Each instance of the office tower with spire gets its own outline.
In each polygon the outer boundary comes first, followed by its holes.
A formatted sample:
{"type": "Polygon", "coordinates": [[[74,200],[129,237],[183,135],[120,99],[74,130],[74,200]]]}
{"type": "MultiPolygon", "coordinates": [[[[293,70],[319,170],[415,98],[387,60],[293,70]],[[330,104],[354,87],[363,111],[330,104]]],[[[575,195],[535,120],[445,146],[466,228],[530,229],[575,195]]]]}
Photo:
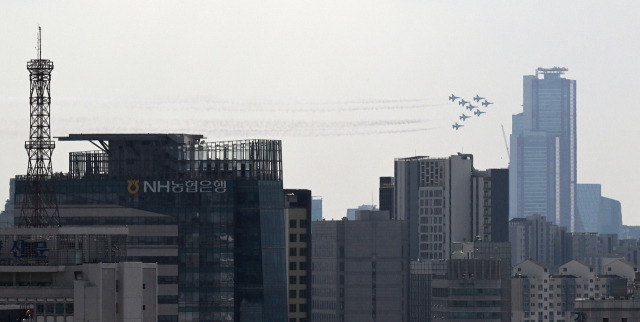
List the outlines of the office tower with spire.
{"type": "Polygon", "coordinates": [[[535,75],[523,76],[523,112],[513,116],[512,122],[510,170],[510,218],[522,218],[535,214],[544,216],[553,223],[566,227],[568,231],[574,231],[581,226],[576,205],[576,157],[576,81],[564,78],[563,74],[569,70],[566,68],[555,67],[551,68],[538,68],[535,75]]]}

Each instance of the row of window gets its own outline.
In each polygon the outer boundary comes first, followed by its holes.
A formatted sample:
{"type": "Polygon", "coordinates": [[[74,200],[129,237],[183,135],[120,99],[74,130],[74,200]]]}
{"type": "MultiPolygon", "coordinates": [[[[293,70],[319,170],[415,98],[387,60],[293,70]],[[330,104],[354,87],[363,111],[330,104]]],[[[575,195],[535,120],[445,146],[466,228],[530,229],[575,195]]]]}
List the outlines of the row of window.
{"type": "Polygon", "coordinates": [[[290,304],[289,307],[289,312],[306,312],[307,310],[307,304],[290,304]]]}
{"type": "Polygon", "coordinates": [[[289,242],[293,243],[294,242],[307,242],[308,236],[308,234],[289,234],[289,242]]]}
{"type": "Polygon", "coordinates": [[[297,290],[299,291],[293,290],[289,290],[289,297],[290,299],[301,298],[306,298],[307,296],[307,290],[305,289],[301,290],[297,290]]]}
{"type": "Polygon", "coordinates": [[[298,248],[291,247],[289,250],[289,256],[307,256],[307,249],[306,247],[298,248]]]}
{"type": "Polygon", "coordinates": [[[307,228],[307,220],[303,219],[299,220],[291,219],[289,222],[289,228],[307,228]]]}
{"type": "Polygon", "coordinates": [[[289,276],[289,283],[290,285],[299,284],[307,284],[308,282],[308,276],[289,276]]]}
{"type": "Polygon", "coordinates": [[[296,262],[290,262],[289,265],[289,270],[297,270],[299,266],[299,269],[302,270],[306,270],[308,269],[308,265],[307,262],[300,262],[298,266],[298,263],[296,262]]]}

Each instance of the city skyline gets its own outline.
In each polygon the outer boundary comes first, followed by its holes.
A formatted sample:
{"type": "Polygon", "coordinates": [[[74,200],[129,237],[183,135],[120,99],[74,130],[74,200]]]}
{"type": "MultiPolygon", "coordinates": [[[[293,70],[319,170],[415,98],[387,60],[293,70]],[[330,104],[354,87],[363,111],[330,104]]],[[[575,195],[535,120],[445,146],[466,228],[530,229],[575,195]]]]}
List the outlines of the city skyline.
{"type": "MultiPolygon", "coordinates": [[[[636,153],[623,144],[640,135],[635,123],[640,114],[628,93],[640,83],[633,77],[640,68],[633,54],[640,49],[640,41],[626,35],[640,25],[631,14],[639,4],[551,3],[529,2],[505,5],[497,2],[464,4],[379,2],[366,7],[357,2],[314,4],[287,3],[286,7],[252,4],[217,5],[201,2],[169,4],[102,2],[87,4],[71,1],[64,4],[6,3],[0,16],[0,38],[4,43],[0,98],[4,116],[0,122],[1,143],[0,168],[0,202],[9,198],[9,178],[26,172],[27,159],[23,143],[28,137],[28,74],[25,63],[36,56],[35,43],[38,23],[43,27],[43,57],[57,62],[52,77],[51,131],[54,138],[72,133],[126,132],[145,133],[168,129],[177,133],[203,133],[209,142],[251,137],[283,139],[284,188],[305,188],[322,197],[325,217],[340,219],[350,207],[377,201],[378,177],[393,175],[393,158],[420,155],[444,157],[460,152],[473,154],[477,169],[506,168],[508,163],[500,125],[510,130],[511,115],[519,112],[522,101],[522,77],[538,67],[569,67],[567,78],[577,80],[578,183],[600,183],[603,196],[621,201],[624,225],[640,224],[633,216],[640,203],[626,185],[640,176],[632,171],[636,153]],[[465,127],[455,132],[450,127],[462,109],[446,100],[452,93],[470,100],[476,93],[495,102],[482,117],[469,119],[465,127]],[[269,119],[279,131],[250,131],[269,119]],[[404,100],[419,100],[423,107],[415,108],[404,100]],[[421,121],[412,128],[401,122],[408,120],[421,121]]],[[[92,149],[91,145],[61,142],[53,154],[54,172],[67,172],[67,151],[92,149]]]]}

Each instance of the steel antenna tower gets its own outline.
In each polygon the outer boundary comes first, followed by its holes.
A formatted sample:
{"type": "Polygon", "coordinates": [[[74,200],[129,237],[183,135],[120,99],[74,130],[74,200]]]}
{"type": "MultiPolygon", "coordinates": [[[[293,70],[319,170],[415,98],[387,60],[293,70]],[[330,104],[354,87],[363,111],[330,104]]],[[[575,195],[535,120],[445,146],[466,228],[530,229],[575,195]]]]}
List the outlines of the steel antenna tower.
{"type": "Polygon", "coordinates": [[[21,211],[21,219],[20,226],[31,227],[60,227],[60,222],[56,195],[54,189],[53,173],[51,161],[52,154],[55,147],[55,142],[51,140],[50,127],[50,81],[53,68],[53,61],[41,58],[41,30],[39,26],[37,48],[38,58],[30,60],[27,64],[27,68],[30,74],[30,131],[29,140],[25,144],[29,160],[21,211]]]}

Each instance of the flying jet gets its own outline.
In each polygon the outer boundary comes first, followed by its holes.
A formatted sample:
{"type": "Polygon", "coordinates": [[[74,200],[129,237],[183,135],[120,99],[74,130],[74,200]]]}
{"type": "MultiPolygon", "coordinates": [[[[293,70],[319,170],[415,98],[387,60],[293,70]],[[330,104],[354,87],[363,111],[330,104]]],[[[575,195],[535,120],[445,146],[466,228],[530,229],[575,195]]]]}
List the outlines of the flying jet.
{"type": "Polygon", "coordinates": [[[472,116],[468,116],[463,113],[463,114],[458,118],[464,122],[466,119],[471,117],[472,116]]]}
{"type": "Polygon", "coordinates": [[[461,99],[459,103],[459,105],[465,106],[467,104],[471,102],[467,101],[463,100],[465,99],[461,99]]]}
{"type": "Polygon", "coordinates": [[[482,114],[487,113],[479,110],[476,110],[474,113],[475,115],[480,116],[482,114]]]}
{"type": "Polygon", "coordinates": [[[473,110],[473,109],[478,107],[479,106],[475,106],[471,104],[470,104],[466,107],[469,111],[473,110]]]}
{"type": "Polygon", "coordinates": [[[465,125],[461,125],[456,122],[456,123],[452,125],[452,129],[453,128],[456,130],[460,129],[459,128],[464,126],[465,125]]]}
{"type": "Polygon", "coordinates": [[[490,102],[486,100],[482,103],[483,106],[488,107],[488,105],[493,104],[493,102],[490,102]]]}
{"type": "Polygon", "coordinates": [[[449,98],[450,101],[455,102],[455,100],[459,98],[459,97],[456,96],[452,94],[449,98]]]}
{"type": "Polygon", "coordinates": [[[473,99],[475,102],[479,102],[479,101],[484,99],[485,98],[478,96],[480,95],[476,95],[473,99]]]}

